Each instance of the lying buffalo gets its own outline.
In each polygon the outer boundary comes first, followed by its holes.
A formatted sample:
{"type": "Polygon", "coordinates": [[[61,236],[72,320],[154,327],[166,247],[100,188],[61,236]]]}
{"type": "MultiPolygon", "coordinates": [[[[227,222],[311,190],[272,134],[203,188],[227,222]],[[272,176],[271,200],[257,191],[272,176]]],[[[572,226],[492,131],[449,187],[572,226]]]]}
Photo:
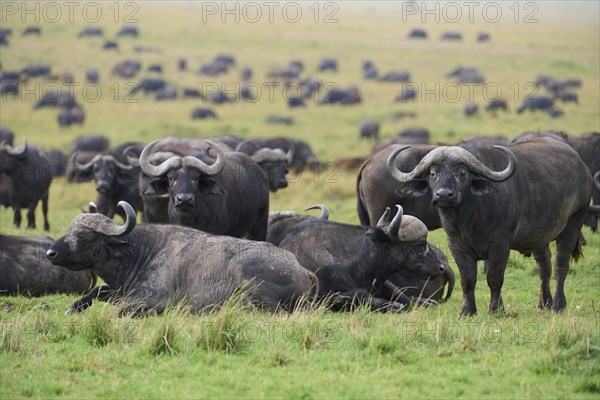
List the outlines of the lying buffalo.
{"type": "Polygon", "coordinates": [[[397,148],[388,158],[388,171],[401,184],[424,176],[432,193],[432,202],[438,209],[442,225],[448,236],[450,248],[460,270],[463,301],[460,315],[476,314],[475,287],[477,279],[477,260],[485,260],[488,286],[491,290],[490,313],[503,309],[501,294],[504,278],[504,273],[511,249],[527,254],[533,254],[538,266],[541,285],[539,308],[551,307],[558,312],[566,307],[564,285],[569,269],[569,257],[577,261],[582,255],[579,233],[587,212],[591,195],[592,179],[588,169],[575,151],[567,145],[550,138],[541,137],[506,146],[493,146],[479,142],[468,142],[459,146],[439,147],[429,152],[413,170],[406,174],[396,167],[395,158],[409,146],[397,148]],[[554,300],[550,291],[551,263],[549,243],[556,240],[556,288],[554,300]]]}
{"type": "Polygon", "coordinates": [[[256,240],[264,240],[266,234],[269,204],[269,182],[264,170],[248,156],[238,152],[226,153],[217,145],[209,141],[205,141],[216,153],[216,160],[206,151],[191,155],[171,157],[159,165],[153,165],[148,161],[153,149],[160,141],[156,141],[149,144],[141,153],[139,161],[142,172],[152,178],[163,181],[168,185],[169,199],[168,211],[170,223],[199,229],[210,233],[227,235],[237,237],[246,237],[256,240]]]}
{"type": "Polygon", "coordinates": [[[160,313],[171,303],[182,301],[193,311],[198,312],[222,304],[241,288],[249,300],[270,311],[276,311],[281,308],[290,309],[316,284],[316,277],[299,264],[293,255],[264,242],[247,241],[229,237],[211,235],[185,227],[169,225],[143,225],[136,227],[136,213],[127,202],[119,202],[127,216],[125,224],[121,226],[100,214],[91,205],[89,213],[81,214],[74,219],[68,232],[49,247],[46,254],[51,263],[76,271],[90,269],[104,280],[106,285],[95,288],[68,308],[67,313],[81,312],[91,305],[94,299],[124,303],[125,309],[134,313],[143,313],[149,311],[160,313]]]}
{"type": "Polygon", "coordinates": [[[318,280],[318,299],[331,298],[330,306],[336,310],[349,310],[366,301],[373,310],[401,311],[410,303],[410,299],[399,292],[396,286],[387,281],[393,274],[407,272],[422,279],[438,279],[444,268],[435,252],[431,251],[426,241],[427,229],[422,222],[412,216],[403,216],[402,208],[397,205],[398,211],[392,221],[388,222],[389,208],[375,227],[362,227],[332,222],[322,218],[306,218],[290,212],[277,212],[270,215],[269,228],[267,241],[293,253],[302,266],[315,273],[318,280]]]}
{"type": "Polygon", "coordinates": [[[88,269],[77,271],[72,271],[50,264],[45,256],[45,252],[54,241],[53,239],[46,237],[33,238],[17,236],[0,235],[0,295],[15,295],[24,294],[32,296],[39,296],[56,293],[72,293],[83,294],[96,285],[96,276],[88,269]]]}

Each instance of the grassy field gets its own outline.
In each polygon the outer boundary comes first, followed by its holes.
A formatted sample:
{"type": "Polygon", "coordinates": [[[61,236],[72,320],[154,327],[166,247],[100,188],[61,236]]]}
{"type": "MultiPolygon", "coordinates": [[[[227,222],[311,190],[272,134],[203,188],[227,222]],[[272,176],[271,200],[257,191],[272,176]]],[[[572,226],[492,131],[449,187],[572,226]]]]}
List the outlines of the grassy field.
{"type": "MultiPolygon", "coordinates": [[[[454,142],[476,135],[512,137],[526,130],[563,130],[573,135],[600,130],[600,31],[597,5],[586,2],[538,2],[536,11],[519,2],[518,24],[509,3],[503,3],[503,15],[497,23],[488,23],[480,16],[471,24],[465,15],[460,23],[435,22],[435,16],[405,15],[401,6],[387,1],[362,5],[357,2],[320,3],[318,23],[310,3],[302,3],[302,17],[296,24],[283,19],[281,4],[270,23],[266,9],[258,23],[247,22],[254,14],[230,15],[208,15],[202,3],[119,3],[117,10],[106,2],[95,25],[104,27],[105,38],[76,38],[79,31],[88,25],[79,6],[70,22],[66,8],[58,21],[39,3],[41,36],[20,36],[23,27],[35,24],[34,16],[8,10],[3,2],[0,17],[2,28],[13,28],[9,47],[0,47],[2,70],[17,70],[32,62],[49,63],[54,73],[73,72],[76,79],[75,93],[86,113],[85,125],[59,129],[56,109],[31,110],[35,100],[56,82],[32,78],[17,97],[1,96],[0,125],[15,131],[17,145],[25,139],[47,150],[57,148],[67,152],[74,137],[101,132],[115,145],[132,140],[147,142],[169,135],[203,137],[229,133],[250,137],[287,136],[306,140],[324,162],[369,154],[372,144],[358,139],[358,123],[366,117],[381,121],[383,137],[391,137],[404,127],[423,126],[430,130],[433,141],[454,142]],[[176,86],[201,88],[216,84],[233,91],[242,66],[251,66],[263,92],[257,102],[213,106],[220,119],[204,121],[190,119],[192,108],[205,105],[199,99],[158,102],[141,94],[127,98],[128,81],[109,76],[113,64],[128,57],[141,60],[144,70],[151,63],[162,63],[165,79],[176,86]],[[280,86],[268,95],[266,73],[296,58],[305,61],[304,74],[341,87],[359,86],[364,102],[352,107],[308,105],[305,109],[288,109],[280,86]],[[529,84],[540,72],[562,79],[580,77],[579,104],[559,105],[566,115],[555,120],[542,113],[515,114],[518,105],[532,90],[529,84]],[[474,100],[481,104],[500,90],[511,111],[493,116],[484,112],[468,120],[460,113],[469,99],[469,88],[450,85],[445,75],[459,65],[479,67],[489,84],[473,88],[474,100]],[[402,85],[362,80],[361,63],[371,59],[380,71],[410,70],[413,82],[429,95],[407,105],[392,102],[402,85]],[[194,74],[197,67],[224,52],[236,55],[237,65],[232,72],[217,79],[194,74]],[[127,16],[138,21],[140,38],[119,38],[119,51],[101,51],[104,40],[113,38],[127,16]],[[340,66],[339,73],[319,73],[316,68],[321,57],[336,57],[340,66]],[[84,70],[95,66],[102,73],[99,87],[85,86],[84,70]],[[293,116],[294,126],[266,125],[266,117],[275,114],[293,116]],[[418,26],[429,30],[428,41],[407,40],[408,31],[418,26]],[[463,32],[463,42],[442,42],[437,38],[446,30],[463,32]],[[135,53],[133,46],[160,47],[161,53],[135,53]],[[187,58],[190,70],[181,73],[175,66],[178,57],[187,58]],[[492,34],[490,43],[477,43],[475,35],[483,30],[492,34]],[[416,119],[393,119],[398,111],[415,112],[416,119]],[[538,23],[523,23],[533,10],[538,23]],[[337,22],[325,23],[324,18],[332,12],[337,22]]],[[[600,236],[584,229],[588,241],[583,261],[573,266],[566,284],[567,310],[559,315],[537,312],[538,279],[534,261],[514,253],[508,266],[503,292],[506,314],[493,316],[484,313],[457,322],[461,298],[460,287],[447,304],[391,316],[360,310],[352,314],[335,314],[321,309],[273,316],[232,303],[212,315],[191,317],[178,308],[160,317],[135,318],[119,317],[116,307],[98,303],[81,315],[63,317],[74,296],[0,298],[0,398],[327,398],[448,398],[597,398],[600,391],[600,330],[598,326],[600,274],[600,236]]],[[[306,172],[271,197],[271,210],[289,209],[299,211],[316,202],[329,205],[332,219],[356,224],[355,171],[341,171],[332,166],[321,173],[306,172]]],[[[58,179],[50,188],[50,236],[63,236],[80,207],[95,198],[94,184],[73,185],[58,179]]],[[[37,236],[45,232],[13,229],[11,210],[1,209],[0,233],[37,236]]],[[[476,293],[480,311],[487,309],[489,290],[482,275],[476,293]]],[[[430,233],[429,240],[450,255],[443,230],[430,233]]]]}

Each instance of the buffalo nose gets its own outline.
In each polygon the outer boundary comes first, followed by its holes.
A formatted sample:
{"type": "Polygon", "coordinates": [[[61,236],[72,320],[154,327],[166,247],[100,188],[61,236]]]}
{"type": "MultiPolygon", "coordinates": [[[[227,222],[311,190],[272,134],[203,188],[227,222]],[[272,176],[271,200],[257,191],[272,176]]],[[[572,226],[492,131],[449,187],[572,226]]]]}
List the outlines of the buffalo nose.
{"type": "Polygon", "coordinates": [[[451,198],[454,194],[455,193],[451,190],[446,188],[442,188],[437,190],[436,193],[437,196],[443,198],[451,198]]]}
{"type": "Polygon", "coordinates": [[[194,198],[195,197],[191,194],[178,194],[176,197],[177,202],[181,204],[190,204],[193,202],[194,198]]]}
{"type": "Polygon", "coordinates": [[[48,259],[52,259],[56,257],[57,252],[53,249],[48,249],[46,253],[46,255],[48,259]]]}
{"type": "Polygon", "coordinates": [[[441,263],[439,266],[440,273],[441,272],[443,273],[445,269],[445,268],[441,263]]]}
{"type": "Polygon", "coordinates": [[[108,182],[103,180],[99,180],[101,181],[97,181],[96,188],[97,191],[100,192],[104,192],[108,190],[109,186],[108,182]]]}

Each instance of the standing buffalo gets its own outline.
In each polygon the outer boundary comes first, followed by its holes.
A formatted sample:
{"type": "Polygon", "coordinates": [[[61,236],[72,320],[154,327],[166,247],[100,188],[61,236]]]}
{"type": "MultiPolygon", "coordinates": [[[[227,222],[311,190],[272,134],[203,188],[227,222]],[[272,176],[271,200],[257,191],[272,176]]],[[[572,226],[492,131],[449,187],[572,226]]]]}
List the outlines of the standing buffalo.
{"type": "Polygon", "coordinates": [[[48,156],[40,149],[25,142],[20,146],[14,149],[11,145],[0,144],[0,174],[5,176],[2,193],[3,197],[8,195],[8,200],[2,199],[3,204],[9,204],[14,210],[13,224],[19,229],[21,222],[21,207],[27,207],[28,229],[35,229],[35,210],[39,201],[42,200],[42,209],[44,220],[44,230],[49,231],[49,225],[47,216],[48,210],[48,192],[53,175],[48,156]]]}
{"type": "Polygon", "coordinates": [[[289,185],[285,175],[288,171],[288,167],[292,162],[294,154],[293,144],[286,154],[283,150],[276,148],[260,147],[255,141],[249,140],[245,140],[236,147],[236,151],[249,155],[264,171],[268,178],[270,191],[275,192],[279,189],[285,188],[289,185]]]}
{"type": "Polygon", "coordinates": [[[53,239],[46,237],[33,238],[16,236],[0,235],[0,295],[13,295],[26,294],[32,296],[40,296],[55,293],[74,293],[81,294],[86,292],[96,284],[96,277],[90,270],[72,271],[52,265],[45,256],[45,252],[54,241],[53,239]]]}
{"type": "Polygon", "coordinates": [[[148,176],[155,179],[167,178],[169,190],[168,214],[170,223],[186,226],[212,233],[261,240],[266,237],[269,203],[269,183],[265,172],[248,155],[237,152],[226,153],[218,146],[212,142],[206,141],[216,153],[216,161],[205,151],[193,156],[174,156],[156,166],[149,163],[149,157],[158,140],[145,147],[140,156],[141,171],[148,176]]]}
{"type": "Polygon", "coordinates": [[[66,313],[81,312],[91,305],[94,299],[124,303],[129,311],[139,313],[149,311],[160,313],[172,302],[184,301],[195,313],[222,304],[240,288],[250,300],[273,312],[282,308],[293,309],[295,305],[317,283],[314,275],[300,266],[293,255],[264,242],[255,242],[228,237],[211,235],[185,227],[168,225],[143,225],[136,227],[136,215],[132,207],[122,201],[118,205],[123,208],[127,216],[125,225],[120,226],[91,208],[91,212],[77,216],[66,234],[49,247],[46,254],[51,263],[76,271],[89,268],[106,282],[105,286],[97,287],[70,307],[66,313]]]}
{"type": "Polygon", "coordinates": [[[376,227],[361,227],[327,221],[325,216],[319,219],[302,217],[295,213],[285,212],[271,213],[267,241],[293,253],[302,266],[315,273],[318,280],[318,298],[323,299],[333,295],[331,307],[339,311],[351,309],[362,303],[367,301],[372,310],[386,310],[401,311],[411,300],[401,295],[398,299],[394,299],[395,286],[386,281],[395,273],[401,273],[406,270],[423,278],[431,277],[435,279],[442,273],[443,268],[437,255],[429,249],[426,239],[427,229],[422,222],[412,216],[403,216],[402,208],[397,205],[398,213],[388,225],[389,208],[383,215],[376,227]]]}
{"type": "Polygon", "coordinates": [[[100,212],[110,218],[117,214],[125,219],[125,214],[116,207],[120,200],[124,200],[128,202],[137,210],[140,202],[140,198],[137,187],[139,168],[128,164],[123,152],[127,148],[134,154],[139,156],[141,149],[141,144],[128,142],[118,146],[104,153],[96,155],[91,161],[85,164],[78,164],[75,166],[78,172],[78,179],[84,181],[93,179],[96,183],[96,190],[98,193],[97,201],[100,212]]]}
{"type": "MultiPolygon", "coordinates": [[[[406,213],[419,219],[431,230],[440,228],[441,224],[436,207],[431,204],[432,195],[425,178],[419,178],[400,184],[393,179],[387,168],[387,159],[392,152],[398,149],[401,145],[393,145],[385,148],[367,159],[363,164],[358,173],[356,186],[358,202],[358,214],[361,225],[368,226],[373,226],[388,207],[392,207],[396,204],[400,204],[406,213]]],[[[407,172],[411,170],[431,151],[438,146],[432,145],[415,145],[400,154],[394,164],[401,170],[407,172]]]]}
{"type": "Polygon", "coordinates": [[[369,139],[370,138],[376,140],[379,138],[379,130],[380,126],[378,122],[373,120],[362,120],[360,124],[360,139],[365,138],[369,139]]]}
{"type": "Polygon", "coordinates": [[[503,308],[501,293],[506,266],[511,248],[526,254],[533,254],[539,269],[541,288],[538,308],[550,307],[557,312],[566,308],[564,283],[569,270],[569,257],[577,261],[582,255],[578,237],[589,205],[592,183],[592,178],[582,160],[572,148],[555,140],[542,137],[503,147],[474,142],[465,143],[460,146],[440,147],[428,153],[410,173],[402,172],[395,164],[395,158],[408,147],[397,148],[388,158],[388,169],[396,180],[403,183],[425,176],[433,198],[432,204],[438,208],[442,225],[448,236],[451,251],[460,270],[463,301],[460,315],[476,314],[475,289],[477,278],[477,260],[485,260],[488,286],[491,290],[490,312],[497,312],[503,308]],[[557,283],[554,300],[550,290],[551,264],[549,243],[555,240],[557,249],[555,270],[557,283]],[[496,173],[495,168],[504,168],[496,173]]]}

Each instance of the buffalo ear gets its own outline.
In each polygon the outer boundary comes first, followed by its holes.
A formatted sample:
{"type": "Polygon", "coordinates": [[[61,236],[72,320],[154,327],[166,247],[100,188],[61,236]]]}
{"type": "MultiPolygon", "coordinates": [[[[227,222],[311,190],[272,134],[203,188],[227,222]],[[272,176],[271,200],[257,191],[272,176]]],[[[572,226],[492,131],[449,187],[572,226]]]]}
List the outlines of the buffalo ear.
{"type": "Polygon", "coordinates": [[[77,171],[74,178],[75,182],[80,183],[92,181],[94,177],[93,170],[93,168],[88,168],[88,169],[77,171]]]}
{"type": "Polygon", "coordinates": [[[470,189],[472,194],[479,196],[481,196],[487,194],[491,192],[493,188],[493,185],[489,180],[481,178],[473,178],[471,184],[470,189]]]}
{"type": "Polygon", "coordinates": [[[417,197],[425,195],[428,192],[429,188],[427,180],[423,179],[415,179],[405,183],[399,187],[395,190],[395,194],[399,197],[403,197],[410,196],[417,197]]]}
{"type": "Polygon", "coordinates": [[[143,195],[153,194],[156,195],[160,195],[168,193],[169,189],[167,180],[163,177],[154,179],[145,186],[140,194],[143,195]]]}
{"type": "Polygon", "coordinates": [[[107,246],[109,252],[114,253],[115,251],[119,251],[120,249],[124,249],[130,245],[129,243],[117,237],[111,237],[108,239],[107,246]]]}
{"type": "Polygon", "coordinates": [[[387,243],[391,242],[391,240],[388,234],[382,229],[374,227],[371,227],[366,233],[367,236],[371,237],[374,242],[381,243],[387,243]]]}
{"type": "Polygon", "coordinates": [[[227,192],[218,182],[211,178],[206,178],[208,179],[203,179],[199,180],[199,190],[201,194],[210,195],[226,195],[227,192]]]}

